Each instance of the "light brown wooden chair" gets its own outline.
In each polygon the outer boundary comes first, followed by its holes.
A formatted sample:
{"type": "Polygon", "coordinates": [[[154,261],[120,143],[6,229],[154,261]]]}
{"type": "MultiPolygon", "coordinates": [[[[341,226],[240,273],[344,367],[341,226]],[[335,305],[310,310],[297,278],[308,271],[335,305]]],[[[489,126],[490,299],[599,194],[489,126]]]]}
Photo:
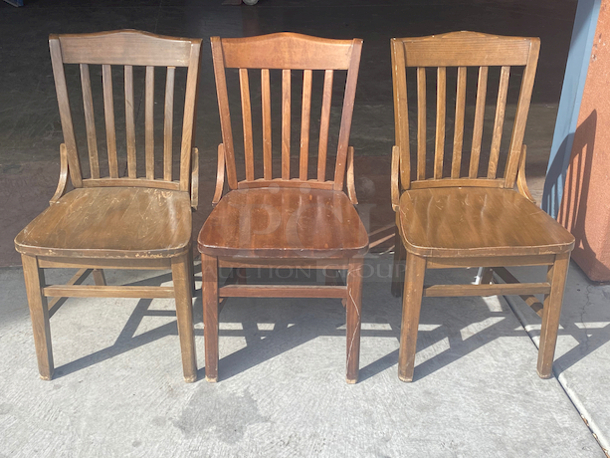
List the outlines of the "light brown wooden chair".
{"type": "Polygon", "coordinates": [[[211,38],[223,140],[218,149],[218,182],[213,202],[216,206],[205,223],[198,237],[198,248],[202,255],[203,292],[206,380],[216,382],[218,371],[218,326],[219,298],[247,297],[342,298],[347,309],[347,382],[357,382],[359,357],[362,263],[368,244],[368,236],[353,205],[356,201],[353,179],[353,148],[348,145],[362,41],[321,39],[292,33],[281,33],[264,36],[235,39],[211,38]],[[243,268],[276,268],[347,269],[346,285],[253,285],[241,283],[218,287],[218,267],[243,268]],[[239,180],[229,106],[227,74],[232,72],[239,78],[245,166],[239,180]],[[333,92],[333,79],[337,70],[347,70],[334,169],[329,171],[326,164],[334,158],[327,154],[333,92]],[[282,173],[274,178],[272,150],[272,115],[271,78],[281,75],[281,163],[274,165],[282,173]],[[314,80],[323,86],[317,146],[317,164],[310,164],[310,126],[319,112],[312,107],[314,80]],[[291,155],[292,93],[300,97],[300,119],[299,156],[291,155]],[[262,132],[259,138],[253,132],[253,108],[260,97],[251,96],[250,77],[260,79],[261,89],[262,132]],[[262,145],[263,165],[254,160],[254,146],[262,145]],[[230,191],[222,198],[225,166],[230,191]],[[292,78],[302,81],[300,93],[292,88],[292,78]],[[342,191],[346,185],[349,197],[342,191]]]}
{"type": "Polygon", "coordinates": [[[64,139],[61,149],[61,173],[59,185],[49,207],[16,236],[15,245],[22,259],[40,374],[43,379],[50,380],[54,370],[48,310],[62,297],[175,298],[184,377],[189,382],[196,380],[197,374],[192,317],[193,279],[191,209],[197,206],[198,151],[193,144],[201,40],[165,37],[143,32],[124,30],[119,31],[77,35],[50,35],[50,49],[64,139]],[[171,269],[174,286],[107,286],[102,269],[171,269]],[[156,131],[163,133],[162,154],[155,146],[154,106],[156,73],[164,78],[163,123],[156,131]],[[46,285],[44,268],[77,268],[78,272],[67,285],[46,285]],[[117,135],[114,101],[118,91],[112,89],[120,82],[124,90],[124,111],[125,127],[124,136],[117,135]],[[79,90],[69,91],[66,74],[77,77],[78,67],[71,64],[80,66],[81,101],[71,103],[67,95],[76,100],[79,90]],[[94,107],[103,106],[106,143],[99,142],[94,107]],[[74,133],[73,114],[84,113],[85,140],[74,133]],[[174,111],[182,113],[182,137],[174,141],[174,111]],[[89,172],[82,170],[78,144],[87,142],[88,154],[82,157],[89,165],[89,172]],[[143,96],[144,123],[139,122],[136,109],[140,92],[143,96]],[[92,271],[95,286],[79,284],[92,271]],[[179,164],[173,164],[172,152],[178,149],[175,144],[180,144],[179,164]],[[144,130],[142,146],[135,130],[141,123],[144,130]],[[103,103],[93,104],[98,92],[103,93],[103,103]],[[65,193],[69,175],[74,189],[65,193]],[[143,91],[133,90],[141,80],[143,91]],[[106,150],[107,162],[99,159],[106,150]],[[100,68],[102,90],[96,90],[99,85],[100,68]],[[48,305],[47,296],[55,299],[48,305]],[[155,162],[155,155],[163,157],[155,162]]]}
{"type": "Polygon", "coordinates": [[[391,40],[393,69],[396,145],[393,149],[392,166],[392,204],[396,214],[397,233],[393,293],[400,293],[401,281],[397,265],[406,250],[406,270],[404,278],[403,309],[399,357],[399,379],[410,382],[413,377],[418,326],[422,297],[520,295],[542,318],[537,370],[540,377],[550,377],[566,276],[574,238],[554,220],[535,205],[526,185],[524,172],[526,149],[523,141],[539,50],[539,38],[505,37],[468,32],[457,32],[421,38],[397,38],[391,40]],[[477,285],[443,285],[423,286],[426,268],[485,267],[484,281],[477,285]],[[519,283],[504,266],[537,266],[548,265],[547,281],[539,283],[519,283]],[[411,72],[415,73],[412,89],[416,87],[417,111],[416,146],[411,164],[407,77],[411,72]],[[435,80],[436,88],[434,155],[427,147],[427,118],[432,116],[427,112],[426,89],[435,80]],[[447,103],[447,81],[451,71],[455,77],[455,104],[447,103]],[[494,121],[484,126],[486,105],[493,98],[496,103],[494,121]],[[474,118],[467,116],[467,89],[474,88],[474,118]],[[464,139],[465,119],[473,119],[473,139],[464,139]],[[489,88],[497,94],[487,97],[489,76],[499,73],[499,82],[489,88]],[[454,124],[446,123],[447,112],[455,106],[454,124]],[[507,283],[491,284],[492,270],[507,283]],[[509,87],[517,97],[516,104],[507,104],[509,87]],[[453,140],[447,149],[444,141],[452,130],[453,140]],[[543,307],[533,294],[545,294],[543,307]],[[484,130],[490,134],[490,146],[486,148],[484,130]],[[511,132],[506,142],[502,142],[502,132],[511,132]]]}

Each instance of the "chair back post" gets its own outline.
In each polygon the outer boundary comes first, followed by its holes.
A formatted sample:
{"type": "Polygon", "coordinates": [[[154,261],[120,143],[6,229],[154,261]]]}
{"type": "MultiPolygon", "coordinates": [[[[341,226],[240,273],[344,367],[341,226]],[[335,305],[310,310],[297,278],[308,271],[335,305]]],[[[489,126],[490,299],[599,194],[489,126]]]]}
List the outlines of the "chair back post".
{"type": "Polygon", "coordinates": [[[457,186],[513,187],[516,179],[532,92],[539,51],[539,38],[507,37],[464,31],[424,37],[391,39],[392,55],[396,142],[400,152],[400,190],[413,188],[457,186]],[[479,161],[482,149],[485,153],[487,146],[482,147],[489,67],[501,67],[491,143],[487,170],[479,175],[479,161]],[[467,176],[461,176],[466,104],[467,67],[479,67],[470,160],[467,176]],[[509,90],[510,70],[512,66],[524,67],[510,139],[503,171],[499,171],[501,142],[509,90]],[[408,109],[407,96],[407,67],[417,68],[417,135],[416,178],[411,182],[408,109]],[[427,132],[426,69],[436,67],[436,111],[434,159],[433,173],[427,177],[427,132]],[[450,176],[444,176],[445,162],[450,162],[445,156],[447,81],[447,67],[457,67],[457,79],[453,147],[450,176]]]}
{"type": "MultiPolygon", "coordinates": [[[[189,60],[188,64],[183,125],[182,138],[180,168],[180,191],[189,191],[191,184],[191,172],[197,165],[191,163],[192,155],[192,148],[195,143],[196,133],[196,120],[198,93],[198,81],[199,71],[201,64],[201,40],[191,42],[189,60]]],[[[193,192],[197,192],[196,188],[193,192]]]]}
{"type": "Polygon", "coordinates": [[[350,61],[347,75],[339,136],[337,151],[334,180],[334,190],[342,190],[343,186],[346,168],[346,161],[354,104],[357,81],[362,47],[362,39],[354,39],[351,51],[350,61]]]}
{"type": "Polygon", "coordinates": [[[49,42],[54,78],[63,134],[67,152],[70,178],[74,188],[83,187],[82,181],[81,166],[75,139],[73,123],[71,113],[66,80],[63,64],[62,51],[58,35],[50,35],[49,42]]]}
{"type": "Polygon", "coordinates": [[[215,36],[211,38],[213,62],[220,116],[221,127],[227,174],[227,178],[230,189],[237,189],[237,184],[236,167],[229,105],[225,69],[225,62],[221,37],[215,36]]]}

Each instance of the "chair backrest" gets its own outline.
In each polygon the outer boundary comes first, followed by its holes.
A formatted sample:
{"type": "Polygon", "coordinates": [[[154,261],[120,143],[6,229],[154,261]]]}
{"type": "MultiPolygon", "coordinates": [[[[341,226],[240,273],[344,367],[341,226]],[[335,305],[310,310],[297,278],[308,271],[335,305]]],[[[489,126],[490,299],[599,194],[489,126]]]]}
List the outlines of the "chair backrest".
{"type": "Polygon", "coordinates": [[[361,39],[345,40],[322,39],[293,33],[278,33],[258,37],[226,39],[215,37],[211,39],[224,149],[226,157],[228,183],[231,189],[252,187],[277,186],[301,186],[306,180],[308,187],[317,188],[343,190],[349,137],[362,43],[361,39]],[[238,73],[243,135],[244,166],[242,177],[238,178],[227,87],[228,69],[237,69],[232,71],[238,73]],[[337,142],[337,150],[334,168],[334,177],[327,181],[327,157],[331,119],[338,110],[332,110],[333,86],[334,75],[337,70],[346,70],[345,82],[337,142]],[[317,112],[312,114],[312,89],[314,80],[321,83],[321,103],[317,155],[317,168],[309,173],[310,135],[311,120],[317,118],[317,112]],[[293,104],[293,94],[298,95],[298,89],[292,90],[292,75],[299,77],[301,73],[300,130],[298,165],[291,170],[291,156],[292,106],[300,104],[298,100],[293,104]],[[271,78],[281,73],[281,130],[281,141],[272,143],[272,113],[271,78]],[[281,145],[281,173],[279,177],[273,177],[273,143],[281,145]],[[254,154],[255,144],[259,139],[262,147],[263,161],[263,170],[255,174],[254,154]],[[260,103],[262,119],[259,124],[255,119],[255,126],[260,125],[259,136],[253,134],[253,108],[260,103]],[[251,91],[250,76],[260,80],[260,97],[257,90],[251,91]]]}
{"type": "Polygon", "coordinates": [[[64,139],[67,151],[71,179],[74,187],[115,186],[144,186],[189,191],[191,170],[191,150],[194,140],[197,87],[200,62],[201,39],[172,38],[131,30],[122,30],[100,33],[50,36],[50,49],[64,139]],[[163,108],[163,122],[155,122],[155,111],[160,119],[161,112],[155,106],[155,89],[155,71],[157,67],[164,67],[165,85],[163,108]],[[81,90],[69,90],[66,75],[70,63],[79,65],[81,90]],[[124,114],[124,130],[118,129],[115,120],[115,100],[121,101],[121,91],[113,91],[113,85],[123,87],[124,110],[117,107],[118,118],[121,122],[124,114]],[[182,136],[178,148],[174,148],[174,124],[175,112],[182,116],[182,136]],[[78,144],[82,147],[87,143],[89,170],[88,177],[83,177],[78,144]],[[162,167],[155,173],[155,136],[162,138],[162,167]],[[87,140],[76,135],[73,120],[83,122],[87,140]],[[179,172],[173,173],[173,149],[180,149],[179,172]],[[136,127],[143,116],[144,138],[136,135],[136,127]],[[106,142],[101,142],[98,133],[102,118],[106,142]],[[68,93],[72,99],[82,98],[82,103],[70,104],[68,93]],[[181,85],[176,86],[175,81],[185,79],[184,92],[181,85]],[[174,99],[184,97],[184,105],[174,103],[174,99]],[[107,154],[107,166],[102,154],[97,153],[105,149],[107,154]],[[112,66],[123,66],[122,71],[118,71],[112,66]]]}
{"type": "Polygon", "coordinates": [[[470,32],[455,32],[435,36],[412,38],[396,38],[391,40],[392,48],[396,143],[400,151],[400,180],[402,189],[445,186],[483,186],[512,188],[515,182],[523,141],[539,50],[539,38],[507,37],[470,32]],[[410,91],[417,94],[417,127],[410,136],[407,87],[411,72],[415,73],[410,91]],[[427,88],[432,72],[436,73],[436,119],[427,113],[427,88]],[[455,100],[455,116],[453,124],[446,123],[448,109],[448,76],[455,77],[455,91],[451,90],[449,98],[455,100]],[[496,102],[492,128],[491,116],[485,116],[488,98],[490,103],[496,102]],[[488,78],[493,73],[499,73],[499,82],[488,90],[488,78]],[[427,130],[434,131],[434,147],[427,147],[427,130]],[[464,138],[465,127],[471,127],[473,133],[472,138],[464,138]],[[446,139],[453,129],[452,154],[446,139]],[[516,95],[516,104],[507,104],[509,93],[516,95]],[[413,161],[414,173],[411,172],[410,149],[415,150],[413,161]],[[484,140],[484,129],[490,136],[490,147],[484,140]],[[413,142],[415,148],[411,148],[410,137],[416,137],[413,142]],[[467,100],[467,89],[473,95],[467,100]],[[511,67],[518,67],[511,75],[511,67]],[[428,120],[434,126],[429,129],[428,120]],[[504,147],[508,152],[500,154],[504,147]]]}

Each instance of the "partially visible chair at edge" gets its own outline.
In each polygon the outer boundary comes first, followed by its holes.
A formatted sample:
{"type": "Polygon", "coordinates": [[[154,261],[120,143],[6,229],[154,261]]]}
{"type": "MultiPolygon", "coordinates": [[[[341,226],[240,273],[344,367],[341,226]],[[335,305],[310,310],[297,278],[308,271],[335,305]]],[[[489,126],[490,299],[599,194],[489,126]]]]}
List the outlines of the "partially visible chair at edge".
{"type": "Polygon", "coordinates": [[[353,176],[353,148],[348,145],[362,41],[321,39],[292,33],[280,33],[248,38],[224,39],[215,36],[211,39],[223,140],[218,149],[218,182],[213,202],[216,206],[205,223],[198,237],[198,248],[202,255],[203,293],[206,380],[216,382],[218,375],[218,326],[219,300],[231,297],[341,298],[346,306],[347,326],[347,382],[356,383],[358,374],[361,315],[361,291],[363,256],[368,248],[368,235],[354,207],[356,203],[353,176]],[[238,269],[263,268],[346,269],[346,285],[258,285],[241,282],[218,287],[218,267],[238,269]],[[343,100],[337,140],[336,159],[328,152],[330,120],[333,116],[332,99],[339,89],[332,81],[343,77],[341,70],[347,70],[343,100]],[[238,79],[241,104],[241,123],[232,125],[227,84],[238,79]],[[291,123],[295,116],[292,104],[296,97],[300,97],[300,135],[298,139],[298,156],[291,152],[291,123]],[[319,99],[311,97],[318,82],[322,87],[319,129],[315,124],[319,99]],[[272,118],[281,124],[281,141],[272,146],[272,118]],[[281,79],[281,97],[272,101],[270,80],[281,79]],[[243,141],[234,142],[233,129],[240,125],[244,132],[243,141]],[[281,164],[274,163],[272,151],[276,145],[281,152],[281,164]],[[230,190],[222,199],[225,167],[230,190]],[[261,168],[253,153],[260,144],[262,151],[261,168]],[[310,125],[318,131],[318,139],[310,139],[310,125]],[[262,121],[252,115],[258,105],[262,113],[262,121]],[[236,165],[236,157],[244,157],[243,167],[236,165]],[[309,157],[316,145],[317,156],[309,157]],[[262,134],[252,129],[261,125],[262,134]],[[278,117],[272,117],[272,107],[278,113],[278,117]]]}
{"type": "Polygon", "coordinates": [[[21,254],[40,374],[43,379],[51,379],[54,369],[48,309],[62,297],[84,297],[175,298],[184,379],[189,382],[196,380],[197,374],[192,316],[193,271],[191,233],[191,209],[197,206],[198,168],[198,153],[193,144],[201,40],[166,37],[130,30],[89,34],[50,36],[50,49],[64,140],[60,147],[61,167],[60,181],[49,207],[16,236],[15,247],[21,254]],[[171,269],[174,286],[107,286],[102,269],[171,269]],[[67,285],[49,285],[45,283],[44,268],[78,268],[78,272],[67,285]],[[93,110],[102,105],[106,143],[102,142],[96,127],[101,116],[96,117],[93,110]],[[155,108],[155,92],[161,92],[155,83],[155,76],[161,76],[165,89],[159,105],[163,110],[155,108]],[[174,112],[180,111],[183,123],[181,138],[174,139],[174,112]],[[124,135],[116,132],[115,111],[124,110],[124,135]],[[112,88],[118,84],[124,91],[124,107],[114,107],[116,93],[112,88]],[[156,126],[163,139],[155,148],[155,113],[157,109],[164,121],[156,126]],[[81,81],[81,90],[68,90],[66,73],[81,81]],[[79,284],[92,271],[95,286],[79,284]],[[139,94],[143,94],[142,106],[144,123],[138,115],[139,94]],[[84,122],[73,124],[73,114],[83,113],[84,122]],[[86,132],[76,136],[74,127],[82,124],[86,132]],[[179,148],[179,164],[174,164],[172,152],[179,148]],[[101,92],[104,102],[94,103],[94,96],[101,92]],[[74,189],[65,193],[69,175],[74,189]],[[136,90],[134,82],[143,81],[143,91],[136,90]],[[136,126],[141,126],[142,136],[136,135],[136,126]],[[85,142],[89,154],[81,155],[85,142]],[[89,166],[81,169],[81,158],[89,166]],[[68,95],[80,102],[71,104],[68,95]],[[47,297],[55,298],[48,305],[47,297]]]}
{"type": "Polygon", "coordinates": [[[565,283],[574,237],[535,204],[526,186],[525,173],[526,148],[523,142],[539,50],[539,39],[495,36],[470,32],[457,32],[440,35],[416,38],[391,39],[394,95],[396,144],[393,149],[391,195],[396,217],[396,252],[392,290],[399,296],[402,284],[397,263],[406,255],[399,360],[399,378],[405,382],[413,379],[418,327],[422,297],[520,295],[542,318],[537,370],[540,377],[550,378],[565,283]],[[482,266],[484,280],[478,285],[423,285],[426,269],[482,266]],[[549,266],[546,281],[538,283],[519,283],[504,266],[549,266]],[[489,78],[499,74],[499,82],[488,90],[497,94],[493,126],[485,126],[491,138],[490,146],[482,145],[489,78]],[[427,147],[427,86],[436,87],[434,153],[427,147]],[[412,88],[417,87],[416,129],[409,131],[409,109],[407,101],[407,75],[415,74],[412,88]],[[471,139],[464,139],[465,119],[467,92],[471,87],[476,93],[474,111],[473,134],[471,139]],[[447,82],[450,76],[455,79],[455,104],[447,107],[447,82]],[[516,108],[507,106],[507,93],[518,93],[516,108]],[[446,123],[447,112],[454,107],[454,123],[446,123]],[[493,271],[506,283],[492,284],[493,271]],[[445,139],[453,130],[453,144],[446,148],[445,139]],[[502,142],[502,133],[510,130],[509,142],[502,142]],[[540,303],[533,294],[544,294],[544,304],[540,303]],[[510,76],[513,67],[513,76],[522,82],[514,84],[510,76]],[[411,141],[410,132],[416,133],[416,141],[411,141]],[[500,154],[506,143],[507,152],[500,154]],[[515,116],[505,116],[508,111],[515,116]]]}

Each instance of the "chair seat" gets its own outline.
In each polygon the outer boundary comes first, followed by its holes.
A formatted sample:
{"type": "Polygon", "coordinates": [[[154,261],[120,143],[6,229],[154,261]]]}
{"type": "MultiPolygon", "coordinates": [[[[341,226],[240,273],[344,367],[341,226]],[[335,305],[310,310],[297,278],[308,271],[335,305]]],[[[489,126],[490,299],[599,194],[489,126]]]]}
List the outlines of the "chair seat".
{"type": "Polygon", "coordinates": [[[574,237],[545,212],[514,190],[497,188],[463,187],[431,188],[404,191],[400,199],[397,221],[406,250],[419,256],[434,257],[510,256],[554,254],[571,251],[574,244],[574,237]]]}
{"type": "Polygon", "coordinates": [[[189,193],[173,190],[126,187],[95,187],[74,189],[44,211],[15,237],[15,246],[19,253],[38,256],[128,258],[148,258],[169,257],[182,253],[188,248],[192,229],[189,193]]]}
{"type": "Polygon", "coordinates": [[[198,237],[199,252],[212,256],[226,256],[270,258],[324,258],[349,257],[366,252],[368,247],[368,235],[356,211],[344,192],[315,189],[283,188],[267,188],[234,190],[225,195],[207,219],[198,237]]]}

